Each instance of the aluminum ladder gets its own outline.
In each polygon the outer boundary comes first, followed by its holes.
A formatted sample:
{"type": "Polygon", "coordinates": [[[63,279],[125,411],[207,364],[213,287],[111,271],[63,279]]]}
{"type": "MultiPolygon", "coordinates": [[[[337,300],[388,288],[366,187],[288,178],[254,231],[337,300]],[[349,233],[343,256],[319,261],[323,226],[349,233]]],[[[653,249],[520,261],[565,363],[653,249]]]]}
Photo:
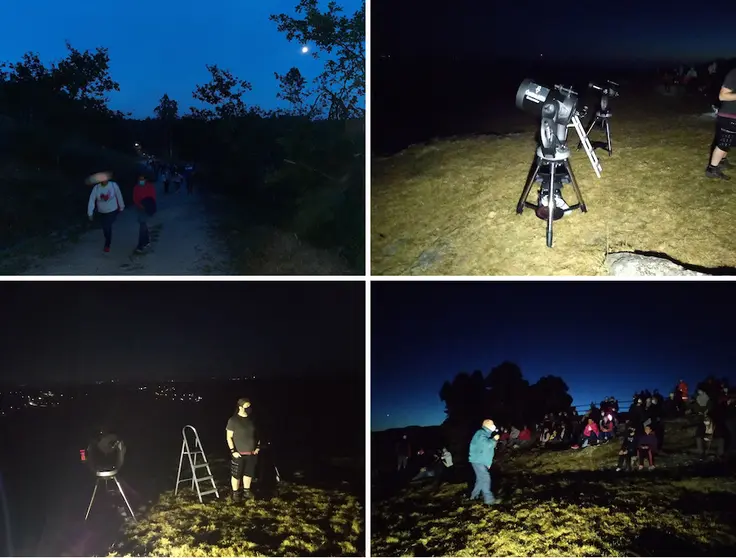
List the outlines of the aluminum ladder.
{"type": "Polygon", "coordinates": [[[175,496],[178,492],[178,488],[181,483],[191,481],[191,489],[196,492],[200,503],[202,503],[202,497],[211,494],[215,494],[219,499],[219,493],[212,473],[196,429],[190,425],[186,425],[182,430],[183,441],[182,446],[177,477],[177,482],[175,490],[175,496]],[[183,461],[185,455],[187,456],[192,474],[192,478],[181,479],[183,461]],[[189,428],[194,435],[194,451],[190,450],[189,440],[187,434],[189,428]],[[206,490],[201,490],[200,483],[211,482],[212,489],[205,486],[206,490]],[[202,469],[206,469],[206,476],[198,477],[197,472],[202,469]],[[198,458],[201,454],[201,462],[198,463],[198,458]]]}

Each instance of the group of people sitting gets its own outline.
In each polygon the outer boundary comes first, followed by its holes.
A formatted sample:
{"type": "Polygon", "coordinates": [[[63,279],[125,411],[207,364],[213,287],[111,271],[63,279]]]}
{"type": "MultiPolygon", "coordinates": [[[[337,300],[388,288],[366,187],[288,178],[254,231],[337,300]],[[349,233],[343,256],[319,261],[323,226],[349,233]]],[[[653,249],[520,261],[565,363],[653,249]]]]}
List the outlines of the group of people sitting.
{"type": "Polygon", "coordinates": [[[695,434],[695,448],[702,459],[711,452],[717,457],[723,457],[727,451],[736,451],[736,398],[730,394],[727,381],[710,377],[698,385],[695,396],[690,400],[687,383],[680,379],[667,399],[657,391],[644,390],[635,394],[624,423],[620,424],[618,401],[613,397],[606,398],[597,405],[592,402],[590,408],[582,417],[575,408],[545,415],[544,420],[536,426],[536,434],[526,426],[521,429],[511,426],[500,428],[499,446],[514,449],[533,446],[581,449],[593,445],[604,444],[618,437],[622,438],[617,470],[632,470],[635,463],[640,470],[646,467],[654,469],[656,456],[663,451],[665,439],[665,419],[696,413],[699,417],[695,434]]]}
{"type": "MultiPolygon", "coordinates": [[[[592,445],[605,444],[617,438],[621,439],[616,471],[654,469],[657,456],[663,452],[665,438],[665,419],[689,414],[698,416],[693,443],[699,456],[704,459],[711,453],[718,457],[736,451],[736,399],[725,381],[710,377],[698,385],[695,396],[690,400],[687,384],[681,379],[668,397],[664,397],[656,390],[636,393],[623,423],[619,414],[619,404],[615,397],[608,397],[598,404],[592,403],[589,410],[581,416],[574,407],[564,411],[546,414],[541,422],[531,428],[527,425],[507,425],[498,429],[497,450],[519,450],[537,445],[543,448],[582,449],[592,445]]],[[[452,456],[446,446],[432,454],[420,449],[414,454],[405,434],[397,445],[398,471],[406,469],[411,458],[420,469],[414,480],[432,477],[437,487],[453,466],[452,456]]]]}

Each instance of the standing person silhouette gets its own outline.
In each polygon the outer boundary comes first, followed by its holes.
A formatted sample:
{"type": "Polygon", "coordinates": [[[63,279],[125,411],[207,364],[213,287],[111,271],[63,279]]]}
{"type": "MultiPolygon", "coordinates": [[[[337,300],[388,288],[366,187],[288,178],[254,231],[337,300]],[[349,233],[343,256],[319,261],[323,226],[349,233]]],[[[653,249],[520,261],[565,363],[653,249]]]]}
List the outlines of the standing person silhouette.
{"type": "Polygon", "coordinates": [[[712,152],[711,159],[705,173],[707,177],[730,180],[729,176],[723,173],[722,168],[727,168],[732,166],[726,159],[727,153],[736,141],[736,67],[728,72],[721,87],[718,98],[722,103],[717,115],[715,145],[712,152]]]}
{"type": "Polygon", "coordinates": [[[151,181],[146,179],[145,175],[140,175],[136,184],[133,190],[133,202],[137,209],[137,214],[139,226],[139,237],[136,252],[140,253],[146,248],[150,246],[150,238],[148,224],[148,220],[156,211],[156,193],[155,184],[151,181]]]}

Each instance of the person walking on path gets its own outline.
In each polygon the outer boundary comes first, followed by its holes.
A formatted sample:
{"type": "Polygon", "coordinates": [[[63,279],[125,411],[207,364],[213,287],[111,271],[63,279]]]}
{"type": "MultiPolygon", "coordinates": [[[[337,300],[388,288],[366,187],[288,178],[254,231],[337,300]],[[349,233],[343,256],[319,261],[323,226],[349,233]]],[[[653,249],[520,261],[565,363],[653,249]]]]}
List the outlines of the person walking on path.
{"type": "Polygon", "coordinates": [[[150,245],[150,237],[148,225],[148,220],[156,211],[156,191],[154,183],[149,180],[142,174],[133,189],[133,202],[137,210],[137,217],[139,225],[139,237],[136,252],[140,253],[150,245]]]}
{"type": "Polygon", "coordinates": [[[125,206],[121,192],[117,183],[110,180],[110,173],[99,173],[89,178],[94,185],[90,194],[88,205],[88,218],[92,221],[95,209],[101,218],[102,226],[105,244],[103,249],[106,253],[110,251],[112,236],[112,228],[118,213],[123,211],[125,206]]]}

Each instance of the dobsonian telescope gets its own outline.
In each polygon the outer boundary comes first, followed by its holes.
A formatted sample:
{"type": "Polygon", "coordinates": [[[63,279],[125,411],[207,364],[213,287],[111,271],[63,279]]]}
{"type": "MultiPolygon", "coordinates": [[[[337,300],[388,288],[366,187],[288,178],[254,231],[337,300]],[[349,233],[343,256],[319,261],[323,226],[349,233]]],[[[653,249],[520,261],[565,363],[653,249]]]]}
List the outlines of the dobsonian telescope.
{"type": "Polygon", "coordinates": [[[570,152],[567,143],[568,128],[574,127],[596,174],[600,179],[601,165],[588,139],[580,119],[586,115],[587,107],[577,110],[578,94],[571,89],[557,84],[551,90],[528,79],[522,82],[517,92],[516,105],[519,109],[540,118],[540,141],[525,185],[517,206],[517,213],[521,214],[525,207],[533,208],[538,217],[547,221],[546,245],[552,248],[553,240],[552,223],[577,209],[586,212],[587,208],[569,162],[570,152]],[[569,207],[561,196],[562,184],[570,184],[577,198],[577,203],[569,207]],[[533,185],[537,182],[541,183],[537,204],[526,201],[533,185]]]}
{"type": "MultiPolygon", "coordinates": [[[[610,125],[610,119],[612,115],[610,108],[610,99],[620,95],[617,89],[620,85],[607,79],[606,86],[600,86],[593,83],[589,83],[589,88],[599,93],[599,105],[594,117],[591,121],[585,135],[589,136],[593,129],[598,125],[606,133],[606,141],[604,145],[610,157],[612,154],[612,143],[610,125]]],[[[582,146],[580,142],[577,147],[578,151],[582,146]]]]}

